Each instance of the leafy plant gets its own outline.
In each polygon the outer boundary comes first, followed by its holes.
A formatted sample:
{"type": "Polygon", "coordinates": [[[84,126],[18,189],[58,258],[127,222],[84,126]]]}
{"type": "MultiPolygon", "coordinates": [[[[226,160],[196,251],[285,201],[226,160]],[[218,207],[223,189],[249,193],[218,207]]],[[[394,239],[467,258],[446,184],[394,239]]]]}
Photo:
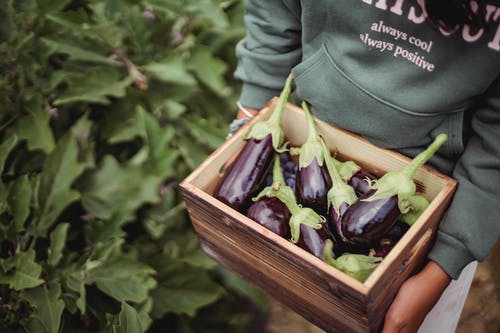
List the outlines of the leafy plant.
{"type": "Polygon", "coordinates": [[[234,114],[234,103],[240,86],[231,78],[235,63],[233,47],[242,36],[242,1],[186,0],[5,0],[0,7],[0,234],[0,332],[155,332],[171,328],[178,332],[252,331],[251,325],[265,306],[265,297],[202,254],[176,185],[213,150],[222,143],[227,133],[227,124],[234,114]]]}

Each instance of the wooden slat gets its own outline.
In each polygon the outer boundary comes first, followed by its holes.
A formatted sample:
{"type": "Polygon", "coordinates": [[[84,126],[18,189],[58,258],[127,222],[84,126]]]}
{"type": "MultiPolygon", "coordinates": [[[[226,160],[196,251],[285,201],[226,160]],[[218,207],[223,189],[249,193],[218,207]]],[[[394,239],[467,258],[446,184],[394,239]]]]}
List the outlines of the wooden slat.
{"type": "Polygon", "coordinates": [[[365,304],[367,290],[365,286],[354,280],[365,293],[356,293],[352,279],[296,246],[250,220],[244,223],[239,219],[233,219],[225,215],[226,208],[212,210],[210,215],[200,213],[207,204],[200,195],[192,196],[190,191],[185,193],[185,199],[189,202],[188,209],[192,217],[194,227],[205,246],[204,250],[210,256],[263,289],[318,326],[330,332],[367,332],[368,322],[365,304]]]}

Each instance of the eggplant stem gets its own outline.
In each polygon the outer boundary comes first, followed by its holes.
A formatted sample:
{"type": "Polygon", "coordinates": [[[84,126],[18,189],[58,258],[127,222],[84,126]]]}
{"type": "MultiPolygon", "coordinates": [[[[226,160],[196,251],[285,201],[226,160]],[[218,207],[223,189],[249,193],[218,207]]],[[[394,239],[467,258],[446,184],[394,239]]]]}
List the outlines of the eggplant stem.
{"type": "Polygon", "coordinates": [[[322,151],[321,144],[322,139],[318,133],[316,125],[313,117],[308,106],[307,102],[303,101],[302,104],[302,108],[305,114],[308,128],[308,135],[306,140],[298,151],[299,159],[299,169],[305,168],[311,164],[315,157],[319,166],[323,166],[323,161],[324,159],[322,151]]]}
{"type": "Polygon", "coordinates": [[[273,166],[273,183],[276,183],[285,184],[285,181],[283,173],[281,169],[279,154],[275,154],[275,156],[273,166]]]}
{"type": "Polygon", "coordinates": [[[440,133],[435,139],[425,150],[417,155],[410,163],[406,165],[402,172],[406,175],[412,180],[418,169],[426,163],[447,140],[447,134],[440,133]]]}
{"type": "Polygon", "coordinates": [[[344,182],[341,177],[338,171],[333,162],[329,149],[324,141],[325,140],[321,140],[323,151],[324,158],[326,163],[327,169],[329,173],[332,180],[332,187],[336,185],[338,186],[340,184],[344,184],[344,182]]]}
{"type": "Polygon", "coordinates": [[[306,116],[306,120],[308,125],[308,136],[307,141],[314,141],[318,140],[318,134],[316,126],[310,110],[308,106],[307,102],[303,101],[302,103],[302,107],[306,116]]]}
{"type": "Polygon", "coordinates": [[[289,96],[291,92],[291,89],[293,78],[292,74],[289,74],[286,80],[285,85],[281,93],[280,94],[278,102],[275,108],[276,108],[278,112],[273,112],[267,122],[280,124],[281,120],[283,114],[286,109],[286,104],[289,96]]]}
{"type": "Polygon", "coordinates": [[[272,112],[270,117],[265,121],[261,121],[254,123],[247,133],[245,137],[246,140],[251,139],[260,140],[269,135],[271,135],[273,148],[279,152],[284,151],[287,149],[279,147],[283,144],[284,138],[284,134],[281,125],[282,116],[286,109],[286,104],[291,91],[293,79],[292,73],[287,78],[285,85],[280,94],[278,102],[272,112]]]}

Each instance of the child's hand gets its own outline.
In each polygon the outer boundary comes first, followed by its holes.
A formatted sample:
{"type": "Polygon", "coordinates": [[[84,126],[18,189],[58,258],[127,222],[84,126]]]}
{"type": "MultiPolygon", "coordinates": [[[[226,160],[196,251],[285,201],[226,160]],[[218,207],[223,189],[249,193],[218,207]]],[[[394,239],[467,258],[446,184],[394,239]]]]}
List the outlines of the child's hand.
{"type": "Polygon", "coordinates": [[[384,326],[382,333],[416,333],[426,316],[437,302],[444,291],[449,284],[451,279],[443,269],[433,261],[429,261],[423,269],[417,274],[408,279],[401,287],[386,315],[384,326]]]}

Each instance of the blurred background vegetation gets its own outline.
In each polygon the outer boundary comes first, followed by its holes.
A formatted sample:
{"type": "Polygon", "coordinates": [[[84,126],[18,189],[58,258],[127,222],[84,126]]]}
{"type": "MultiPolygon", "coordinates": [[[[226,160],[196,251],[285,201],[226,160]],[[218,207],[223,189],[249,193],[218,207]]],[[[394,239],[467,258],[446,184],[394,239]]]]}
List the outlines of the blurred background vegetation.
{"type": "Polygon", "coordinates": [[[239,84],[233,80],[235,43],[244,35],[242,0],[0,0],[0,332],[66,332],[251,332],[260,330],[267,307],[267,300],[262,294],[205,256],[200,249],[176,185],[226,138],[229,123],[235,114],[239,84]]]}

